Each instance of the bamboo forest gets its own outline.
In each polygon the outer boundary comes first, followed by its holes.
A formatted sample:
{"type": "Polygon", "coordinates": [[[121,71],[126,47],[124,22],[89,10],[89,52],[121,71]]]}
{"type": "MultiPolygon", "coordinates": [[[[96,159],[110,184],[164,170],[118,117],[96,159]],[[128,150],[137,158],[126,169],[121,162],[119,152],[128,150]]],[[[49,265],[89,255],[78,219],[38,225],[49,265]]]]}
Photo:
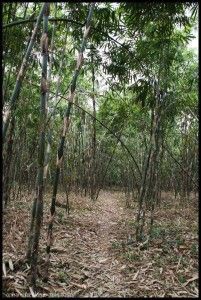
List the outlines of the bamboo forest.
{"type": "Polygon", "coordinates": [[[198,117],[198,2],[2,2],[2,216],[2,297],[51,297],[76,298],[119,297],[125,298],[174,297],[199,298],[198,277],[198,117]]]}

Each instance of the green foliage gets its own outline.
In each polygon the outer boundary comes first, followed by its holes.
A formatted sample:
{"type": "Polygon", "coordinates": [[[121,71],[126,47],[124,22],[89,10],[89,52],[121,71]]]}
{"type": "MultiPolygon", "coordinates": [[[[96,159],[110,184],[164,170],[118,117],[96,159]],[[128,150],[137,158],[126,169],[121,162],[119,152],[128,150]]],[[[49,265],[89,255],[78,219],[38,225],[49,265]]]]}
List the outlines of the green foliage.
{"type": "Polygon", "coordinates": [[[112,249],[121,249],[122,247],[121,243],[117,241],[113,241],[111,245],[112,249]]]}
{"type": "MultiPolygon", "coordinates": [[[[198,131],[198,122],[191,114],[198,115],[197,105],[198,101],[198,66],[197,57],[192,51],[187,49],[187,43],[192,37],[192,28],[197,25],[197,3],[156,3],[152,4],[134,3],[98,3],[95,8],[89,39],[88,48],[84,56],[84,64],[77,83],[77,103],[92,114],[92,66],[95,72],[96,115],[99,120],[110,128],[116,136],[122,134],[122,139],[134,155],[141,169],[147,153],[150,138],[151,114],[156,104],[156,83],[161,92],[165,93],[161,108],[161,126],[160,133],[177,160],[186,147],[181,133],[180,126],[184,114],[192,116],[188,132],[189,147],[189,157],[195,157],[193,145],[198,131]],[[107,84],[106,90],[101,86],[103,78],[107,84]],[[187,15],[187,9],[191,12],[192,16],[187,15]]],[[[76,66],[77,53],[83,34],[83,27],[89,7],[88,3],[59,3],[55,5],[51,4],[50,17],[65,18],[73,22],[58,21],[55,25],[55,33],[53,50],[53,54],[52,75],[49,91],[56,92],[58,85],[58,79],[60,75],[59,93],[67,97],[71,79],[76,66]]],[[[15,114],[17,119],[17,136],[21,132],[22,124],[26,124],[27,143],[29,151],[38,141],[39,124],[40,80],[41,67],[40,62],[40,47],[41,27],[36,36],[36,42],[30,58],[19,101],[15,114]]],[[[27,22],[4,29],[3,58],[5,66],[3,88],[5,90],[4,101],[8,106],[16,79],[34,24],[27,22]]],[[[131,163],[121,146],[111,134],[96,121],[96,130],[97,142],[103,154],[110,158],[116,146],[115,159],[111,161],[107,177],[111,182],[120,184],[126,165],[131,163]]],[[[90,142],[92,119],[88,116],[82,117],[83,112],[73,107],[72,124],[74,124],[72,130],[70,124],[69,142],[64,146],[69,147],[68,158],[68,172],[76,176],[80,173],[76,169],[79,165],[80,160],[78,151],[74,153],[74,146],[72,142],[78,135],[84,139],[84,149],[88,149],[90,142]]],[[[50,165],[52,171],[55,166],[56,152],[62,125],[62,121],[66,100],[59,97],[55,99],[54,95],[50,93],[48,101],[49,112],[47,128],[51,130],[52,140],[51,144],[50,165]]],[[[4,3],[3,24],[23,20],[25,8],[20,5],[10,7],[10,3],[4,3]]],[[[163,161],[160,166],[161,176],[166,179],[172,171],[172,161],[164,151],[163,161]]],[[[36,17],[42,4],[30,3],[27,7],[26,18],[32,15],[36,17]]],[[[54,23],[49,21],[48,34],[51,38],[54,23]]],[[[191,167],[196,169],[196,159],[191,167]]]]}
{"type": "Polygon", "coordinates": [[[59,271],[58,276],[59,281],[63,283],[68,283],[69,279],[69,278],[68,274],[63,271],[59,271]]]}
{"type": "Polygon", "coordinates": [[[180,274],[179,273],[178,278],[179,282],[182,284],[184,284],[186,281],[186,277],[184,275],[180,274]]]}
{"type": "MultiPolygon", "coordinates": [[[[137,200],[152,201],[157,205],[154,192],[169,191],[180,194],[182,204],[188,193],[197,192],[198,170],[198,59],[193,50],[189,50],[188,44],[193,38],[193,30],[198,24],[197,15],[198,7],[197,3],[148,3],[139,2],[103,3],[96,2],[82,67],[76,85],[74,101],[72,105],[69,127],[67,131],[67,137],[63,146],[64,152],[61,168],[64,180],[60,180],[58,191],[73,192],[89,195],[94,187],[95,193],[101,188],[118,186],[137,200]]],[[[36,36],[35,43],[29,58],[18,101],[11,118],[15,123],[14,133],[9,126],[3,154],[4,161],[10,163],[9,185],[16,187],[15,191],[21,199],[21,184],[25,190],[34,191],[37,178],[37,154],[41,143],[41,167],[39,192],[42,185],[47,192],[45,184],[54,185],[54,195],[56,195],[58,177],[54,177],[56,168],[59,164],[58,157],[62,147],[58,150],[58,143],[64,141],[63,118],[74,88],[70,89],[71,81],[78,64],[78,56],[90,3],[61,2],[51,4],[48,26],[49,48],[49,58],[47,72],[51,71],[47,103],[47,107],[43,109],[41,98],[41,48],[40,41],[43,30],[42,22],[36,36]],[[46,180],[42,180],[43,174],[44,150],[47,145],[47,136],[50,144],[49,166],[46,180]],[[40,122],[40,109],[41,119],[45,114],[47,108],[47,123],[40,122]],[[8,151],[10,145],[14,145],[12,151],[8,151]],[[51,39],[54,28],[55,32],[53,40],[51,39]]],[[[6,117],[15,85],[30,39],[42,3],[37,2],[27,3],[3,3],[3,113],[6,117]]],[[[183,257],[178,258],[178,252],[186,242],[181,236],[180,227],[158,225],[154,220],[151,236],[151,244],[160,239],[160,252],[154,253],[156,266],[161,267],[167,262],[177,265],[179,259],[182,266],[186,268],[189,262],[183,257]]],[[[118,241],[111,241],[112,252],[120,252],[122,258],[130,262],[131,267],[144,258],[143,253],[137,250],[146,250],[148,246],[146,234],[142,232],[141,241],[146,243],[140,248],[118,241]]],[[[56,215],[60,224],[71,226],[71,219],[66,218],[66,212],[59,208],[56,215]]],[[[66,272],[60,271],[57,276],[60,282],[68,284],[70,279],[66,272]]],[[[193,243],[188,253],[194,258],[198,256],[198,246],[193,243]]],[[[130,226],[131,231],[138,229],[136,219],[124,224],[130,226]]],[[[185,276],[178,273],[178,279],[182,285],[186,281],[185,276]]],[[[145,213],[145,231],[149,230],[147,219],[150,213],[145,213]]],[[[163,203],[163,198],[162,203],[167,210],[171,210],[172,202],[163,203]]],[[[79,197],[71,210],[76,213],[79,197]]],[[[87,207],[83,213],[90,214],[91,207],[87,207]]],[[[128,212],[136,206],[132,204],[128,212]]],[[[42,73],[46,75],[46,67],[42,73]]],[[[6,173],[9,168],[5,166],[6,173]]]]}
{"type": "Polygon", "coordinates": [[[66,218],[65,217],[65,213],[64,209],[60,209],[62,210],[58,211],[57,216],[58,214],[58,220],[60,224],[66,224],[67,222],[66,218]]]}
{"type": "Polygon", "coordinates": [[[166,229],[164,228],[162,228],[158,226],[159,227],[153,227],[152,230],[151,234],[151,238],[157,239],[158,238],[165,238],[166,234],[166,229]]]}
{"type": "Polygon", "coordinates": [[[131,262],[134,261],[139,261],[140,259],[140,255],[133,250],[134,251],[130,251],[123,253],[123,258],[124,258],[129,261],[131,262]]]}
{"type": "Polygon", "coordinates": [[[198,255],[198,245],[196,244],[192,244],[191,247],[191,255],[196,256],[198,255]]]}

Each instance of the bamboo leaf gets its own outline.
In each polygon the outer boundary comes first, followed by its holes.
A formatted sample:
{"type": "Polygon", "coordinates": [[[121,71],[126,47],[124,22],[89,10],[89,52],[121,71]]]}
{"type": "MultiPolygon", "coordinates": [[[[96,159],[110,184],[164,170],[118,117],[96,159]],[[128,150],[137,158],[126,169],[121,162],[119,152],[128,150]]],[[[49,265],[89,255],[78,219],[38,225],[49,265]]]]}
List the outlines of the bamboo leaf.
{"type": "Polygon", "coordinates": [[[12,272],[14,269],[14,267],[11,259],[9,259],[8,264],[9,262],[9,267],[11,270],[12,272]]]}
{"type": "Polygon", "coordinates": [[[6,266],[4,261],[3,264],[3,271],[5,278],[7,276],[6,271],[6,266]]]}

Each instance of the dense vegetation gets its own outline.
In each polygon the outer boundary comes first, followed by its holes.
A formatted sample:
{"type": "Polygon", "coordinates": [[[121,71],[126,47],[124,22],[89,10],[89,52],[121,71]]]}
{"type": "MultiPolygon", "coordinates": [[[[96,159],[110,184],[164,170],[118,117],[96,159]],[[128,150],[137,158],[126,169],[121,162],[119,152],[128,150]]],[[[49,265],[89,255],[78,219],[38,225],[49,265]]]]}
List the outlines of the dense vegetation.
{"type": "Polygon", "coordinates": [[[44,281],[48,281],[51,251],[53,242],[56,207],[71,209],[68,199],[72,191],[84,197],[89,196],[94,206],[102,189],[123,191],[126,207],[133,209],[134,239],[137,243],[149,244],[154,231],[155,211],[160,208],[162,201],[162,192],[170,192],[179,206],[194,205],[198,190],[198,56],[188,45],[193,38],[192,31],[197,25],[197,3],[123,3],[44,3],[12,2],[3,4],[3,179],[3,211],[5,220],[10,209],[20,204],[23,195],[32,195],[32,212],[29,221],[30,230],[27,236],[26,262],[31,266],[30,285],[36,289],[37,269],[40,260],[39,249],[44,210],[44,196],[49,194],[47,202],[50,207],[44,268],[44,281]],[[66,195],[66,203],[58,202],[58,196],[61,192],[66,195]]]}

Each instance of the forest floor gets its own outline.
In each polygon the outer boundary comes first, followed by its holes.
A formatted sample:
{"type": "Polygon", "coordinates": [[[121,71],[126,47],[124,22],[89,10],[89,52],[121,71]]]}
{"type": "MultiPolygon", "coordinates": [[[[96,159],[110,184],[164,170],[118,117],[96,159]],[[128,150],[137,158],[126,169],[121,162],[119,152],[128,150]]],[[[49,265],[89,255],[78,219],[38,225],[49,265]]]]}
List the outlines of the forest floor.
{"type": "MultiPolygon", "coordinates": [[[[53,229],[54,241],[51,254],[51,261],[49,281],[45,284],[40,276],[38,282],[38,293],[34,294],[27,281],[30,271],[29,265],[25,263],[17,264],[25,254],[29,229],[31,205],[33,195],[24,197],[16,206],[9,209],[4,217],[3,240],[3,292],[5,297],[13,296],[26,297],[146,297],[198,297],[198,210],[197,205],[178,205],[169,193],[163,194],[163,201],[160,208],[155,210],[155,222],[152,239],[147,247],[141,247],[137,244],[128,242],[134,235],[135,231],[134,222],[136,210],[132,208],[126,208],[124,194],[120,192],[102,191],[97,201],[93,203],[88,197],[82,197],[72,193],[69,198],[71,208],[69,216],[63,208],[57,208],[57,214],[53,229]]],[[[45,258],[45,252],[48,216],[48,202],[51,197],[49,193],[44,198],[45,206],[44,221],[40,243],[40,257],[45,258]]],[[[65,196],[60,194],[58,198],[60,202],[65,202],[65,196]]],[[[43,273],[43,266],[39,264],[39,276],[43,273]]]]}

